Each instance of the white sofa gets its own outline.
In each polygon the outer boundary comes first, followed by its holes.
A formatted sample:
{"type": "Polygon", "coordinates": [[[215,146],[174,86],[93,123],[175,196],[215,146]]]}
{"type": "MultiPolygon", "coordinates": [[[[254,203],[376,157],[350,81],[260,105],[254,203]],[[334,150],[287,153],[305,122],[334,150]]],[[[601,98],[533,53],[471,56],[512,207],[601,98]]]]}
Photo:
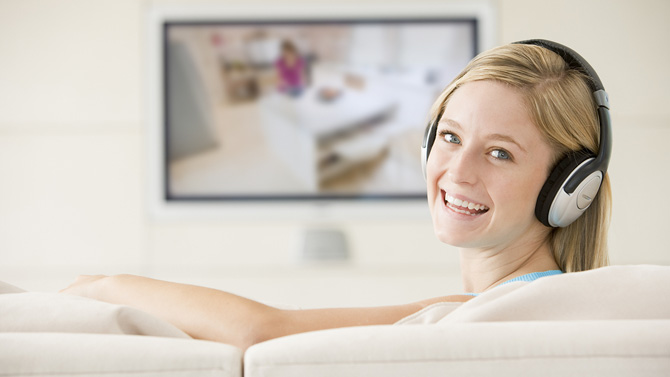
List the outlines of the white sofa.
{"type": "Polygon", "coordinates": [[[507,376],[531,375],[552,376],[578,375],[591,376],[670,376],[670,267],[660,266],[609,267],[591,271],[547,277],[531,283],[511,283],[492,290],[464,304],[436,304],[393,325],[344,328],[293,335],[257,344],[245,352],[228,345],[191,339],[174,327],[135,309],[55,294],[25,292],[0,283],[0,309],[0,376],[80,376],[84,375],[117,376],[507,376]]]}

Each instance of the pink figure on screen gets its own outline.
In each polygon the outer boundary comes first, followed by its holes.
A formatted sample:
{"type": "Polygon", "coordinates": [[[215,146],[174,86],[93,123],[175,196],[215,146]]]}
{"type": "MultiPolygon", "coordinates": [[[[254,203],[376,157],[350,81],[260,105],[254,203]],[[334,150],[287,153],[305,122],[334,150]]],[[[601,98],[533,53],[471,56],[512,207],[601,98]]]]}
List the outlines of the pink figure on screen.
{"type": "Polygon", "coordinates": [[[281,54],[275,63],[278,79],[278,91],[294,96],[299,96],[304,89],[305,83],[305,61],[299,54],[297,49],[293,43],[289,41],[283,41],[281,48],[281,54]]]}

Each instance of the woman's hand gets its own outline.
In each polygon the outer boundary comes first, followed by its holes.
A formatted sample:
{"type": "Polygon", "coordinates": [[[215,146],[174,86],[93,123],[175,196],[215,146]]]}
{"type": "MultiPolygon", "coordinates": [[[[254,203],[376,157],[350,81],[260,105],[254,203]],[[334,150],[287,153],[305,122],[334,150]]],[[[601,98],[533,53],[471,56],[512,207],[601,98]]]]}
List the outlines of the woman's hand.
{"type": "Polygon", "coordinates": [[[73,283],[66,288],[60,291],[60,293],[70,294],[85,297],[96,299],[100,299],[100,287],[104,281],[108,277],[104,275],[79,275],[73,283]]]}

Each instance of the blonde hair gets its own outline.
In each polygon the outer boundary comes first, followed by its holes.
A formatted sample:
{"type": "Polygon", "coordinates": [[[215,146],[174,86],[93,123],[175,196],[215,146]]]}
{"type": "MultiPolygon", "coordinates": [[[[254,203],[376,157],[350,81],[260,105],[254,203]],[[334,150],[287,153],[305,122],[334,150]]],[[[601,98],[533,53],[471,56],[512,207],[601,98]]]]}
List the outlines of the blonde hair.
{"type": "MultiPolygon", "coordinates": [[[[597,154],[600,132],[595,103],[589,83],[590,78],[581,72],[570,68],[559,55],[542,47],[522,44],[511,44],[492,49],[477,56],[468,65],[439,96],[431,112],[433,119],[442,113],[452,93],[467,82],[489,80],[504,83],[518,90],[524,98],[531,118],[554,151],[554,162],[559,161],[568,151],[578,151],[585,148],[597,154]]],[[[609,176],[605,174],[599,193],[584,214],[567,227],[551,229],[548,241],[557,264],[565,272],[583,271],[608,265],[607,239],[612,203],[609,176]]]]}

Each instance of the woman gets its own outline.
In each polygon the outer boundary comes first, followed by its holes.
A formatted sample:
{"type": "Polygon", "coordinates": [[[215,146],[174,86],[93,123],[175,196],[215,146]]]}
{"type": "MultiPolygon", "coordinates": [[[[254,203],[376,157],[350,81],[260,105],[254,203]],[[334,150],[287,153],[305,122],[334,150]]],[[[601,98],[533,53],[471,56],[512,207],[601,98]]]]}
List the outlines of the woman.
{"type": "Polygon", "coordinates": [[[609,180],[604,175],[600,191],[583,215],[570,225],[563,228],[549,228],[535,217],[536,201],[543,185],[558,160],[568,152],[585,149],[598,152],[600,135],[593,96],[586,76],[577,70],[570,69],[559,55],[542,47],[523,44],[512,44],[485,52],[473,60],[435,102],[431,124],[436,126],[435,139],[426,158],[426,173],[429,204],[436,234],[441,241],[459,247],[465,294],[440,297],[403,305],[382,307],[302,310],[281,310],[221,291],[127,275],[113,276],[82,276],[64,292],[137,307],[172,323],[193,337],[224,342],[245,349],[251,345],[268,339],[301,332],[338,327],[393,323],[435,302],[464,302],[479,294],[511,280],[531,280],[545,275],[596,268],[607,264],[606,236],[611,202],[609,180]]]}
{"type": "Polygon", "coordinates": [[[277,72],[278,86],[279,91],[294,97],[300,96],[303,91],[306,84],[305,70],[306,66],[304,59],[300,55],[298,50],[292,42],[287,40],[282,42],[280,56],[275,63],[275,67],[277,72]]]}

